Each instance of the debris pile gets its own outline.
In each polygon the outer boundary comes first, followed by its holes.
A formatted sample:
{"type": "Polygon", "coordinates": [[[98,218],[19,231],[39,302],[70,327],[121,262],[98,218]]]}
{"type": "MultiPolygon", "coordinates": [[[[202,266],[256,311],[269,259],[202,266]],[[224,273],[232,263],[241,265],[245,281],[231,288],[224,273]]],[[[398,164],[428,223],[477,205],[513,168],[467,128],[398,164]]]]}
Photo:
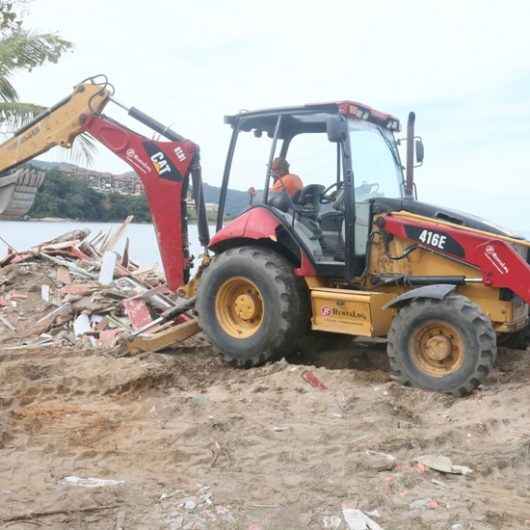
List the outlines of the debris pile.
{"type": "Polygon", "coordinates": [[[184,312],[175,311],[176,296],[169,291],[157,267],[140,267],[129,258],[129,239],[127,238],[122,255],[114,250],[132,219],[130,216],[114,233],[99,233],[92,236],[89,230],[75,230],[21,252],[9,246],[7,255],[0,260],[0,342],[3,350],[60,345],[113,348],[124,341],[119,341],[144,332],[152,334],[174,324],[176,313],[178,323],[193,319],[184,312]]]}

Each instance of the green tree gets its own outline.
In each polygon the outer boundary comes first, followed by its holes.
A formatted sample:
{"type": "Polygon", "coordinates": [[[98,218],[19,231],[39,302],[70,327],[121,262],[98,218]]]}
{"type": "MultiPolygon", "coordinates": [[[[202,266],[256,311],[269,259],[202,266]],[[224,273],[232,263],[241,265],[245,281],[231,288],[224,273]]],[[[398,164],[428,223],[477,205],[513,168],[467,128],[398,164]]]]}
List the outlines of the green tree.
{"type": "Polygon", "coordinates": [[[38,191],[33,206],[28,215],[33,218],[55,217],[71,219],[82,221],[120,222],[130,215],[134,215],[135,222],[150,222],[151,218],[149,209],[145,197],[124,195],[117,193],[105,194],[90,188],[87,183],[69,175],[63,174],[60,170],[52,169],[47,171],[46,177],[43,184],[38,191]]]}
{"type": "MultiPolygon", "coordinates": [[[[0,126],[12,128],[17,128],[32,119],[45,108],[36,103],[20,101],[18,93],[11,80],[13,75],[20,71],[30,71],[39,66],[49,63],[56,63],[64,53],[72,49],[72,43],[53,33],[35,33],[24,27],[24,16],[29,0],[0,0],[0,126]]],[[[73,154],[74,158],[85,158],[89,163],[92,158],[93,144],[89,137],[83,135],[77,138],[73,154]]]]}

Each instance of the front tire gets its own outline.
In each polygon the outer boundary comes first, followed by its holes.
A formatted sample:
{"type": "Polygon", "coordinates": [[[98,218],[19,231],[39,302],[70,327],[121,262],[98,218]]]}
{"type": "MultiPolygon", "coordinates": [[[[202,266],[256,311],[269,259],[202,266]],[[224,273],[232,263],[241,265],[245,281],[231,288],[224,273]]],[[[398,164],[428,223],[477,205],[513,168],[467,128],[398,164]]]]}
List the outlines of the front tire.
{"type": "Polygon", "coordinates": [[[400,382],[429,390],[449,393],[460,396],[469,393],[485,380],[496,359],[496,334],[488,317],[481,312],[479,307],[464,296],[453,294],[442,300],[424,299],[414,301],[401,309],[393,321],[388,336],[387,350],[393,378],[400,382]]]}
{"type": "Polygon", "coordinates": [[[308,329],[308,294],[303,281],[294,275],[292,264],[274,251],[262,247],[246,246],[228,250],[217,256],[206,270],[199,286],[196,305],[201,327],[210,340],[223,354],[226,361],[233,362],[242,367],[256,366],[292,353],[296,348],[298,340],[308,329]]]}

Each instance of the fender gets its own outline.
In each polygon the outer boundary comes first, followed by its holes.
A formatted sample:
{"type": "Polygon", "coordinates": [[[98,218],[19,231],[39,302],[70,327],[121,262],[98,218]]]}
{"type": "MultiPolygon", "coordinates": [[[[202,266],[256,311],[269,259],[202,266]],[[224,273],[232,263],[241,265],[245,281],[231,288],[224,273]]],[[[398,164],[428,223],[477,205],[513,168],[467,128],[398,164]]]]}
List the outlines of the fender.
{"type": "Polygon", "coordinates": [[[424,286],[410,290],[398,296],[383,306],[383,309],[386,309],[400,307],[411,300],[431,298],[430,299],[442,300],[455,290],[456,286],[449,284],[434,284],[432,285],[424,286]]]}
{"type": "Polygon", "coordinates": [[[522,298],[526,303],[530,305],[530,266],[512,246],[519,244],[527,247],[528,242],[524,240],[517,240],[449,224],[438,223],[434,220],[420,219],[397,215],[386,214],[380,223],[380,228],[386,232],[402,239],[415,241],[420,247],[441,255],[448,255],[461,262],[474,266],[480,270],[485,285],[500,288],[507,288],[522,298]]]}
{"type": "MultiPolygon", "coordinates": [[[[268,239],[277,244],[277,228],[283,224],[268,208],[257,206],[247,210],[216,233],[210,240],[209,249],[214,250],[223,243],[235,239],[244,239],[259,240],[268,239]]],[[[314,266],[308,256],[302,245],[298,243],[300,255],[300,266],[294,269],[295,275],[300,277],[311,276],[316,276],[316,271],[314,266]]]]}
{"type": "Polygon", "coordinates": [[[270,239],[276,242],[276,229],[281,223],[268,209],[261,207],[254,207],[243,213],[216,233],[210,240],[209,248],[213,249],[221,243],[235,238],[260,239],[270,239]]]}

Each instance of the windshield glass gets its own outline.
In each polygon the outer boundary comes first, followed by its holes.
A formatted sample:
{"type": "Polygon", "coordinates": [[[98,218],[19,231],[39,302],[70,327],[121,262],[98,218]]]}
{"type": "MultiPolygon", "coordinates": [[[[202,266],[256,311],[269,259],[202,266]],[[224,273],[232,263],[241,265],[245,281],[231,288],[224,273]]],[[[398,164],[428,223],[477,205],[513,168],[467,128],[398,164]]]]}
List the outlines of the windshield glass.
{"type": "Polygon", "coordinates": [[[375,197],[402,198],[403,176],[399,156],[392,133],[371,123],[357,120],[349,120],[349,125],[356,203],[375,197]]]}

